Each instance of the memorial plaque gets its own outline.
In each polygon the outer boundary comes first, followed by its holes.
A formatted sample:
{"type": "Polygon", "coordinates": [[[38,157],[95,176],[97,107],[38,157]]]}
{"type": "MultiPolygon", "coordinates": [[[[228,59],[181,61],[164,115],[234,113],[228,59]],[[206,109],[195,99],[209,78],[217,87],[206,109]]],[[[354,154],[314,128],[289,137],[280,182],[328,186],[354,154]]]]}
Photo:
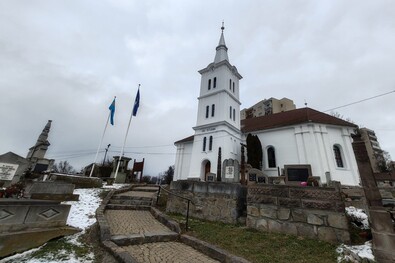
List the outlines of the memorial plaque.
{"type": "Polygon", "coordinates": [[[309,165],[285,165],[285,170],[286,180],[290,182],[307,182],[308,178],[311,177],[311,166],[309,165]]]}
{"type": "Polygon", "coordinates": [[[266,181],[266,177],[262,176],[259,176],[258,179],[258,183],[268,183],[266,181]]]}
{"type": "Polygon", "coordinates": [[[233,179],[234,177],[234,166],[226,166],[225,169],[225,178],[228,179],[233,179]]]}
{"type": "Polygon", "coordinates": [[[257,180],[257,175],[255,174],[249,174],[249,181],[252,181],[256,182],[257,180]]]}
{"type": "Polygon", "coordinates": [[[4,163],[0,163],[0,180],[12,180],[17,170],[19,165],[15,164],[4,163]]]}

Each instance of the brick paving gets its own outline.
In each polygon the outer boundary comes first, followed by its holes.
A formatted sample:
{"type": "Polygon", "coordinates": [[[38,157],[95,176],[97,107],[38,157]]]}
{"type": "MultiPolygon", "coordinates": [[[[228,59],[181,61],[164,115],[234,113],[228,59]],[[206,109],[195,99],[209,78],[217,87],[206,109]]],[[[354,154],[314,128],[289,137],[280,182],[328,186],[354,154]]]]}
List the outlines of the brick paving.
{"type": "Polygon", "coordinates": [[[105,216],[110,227],[110,231],[112,235],[118,235],[139,234],[143,235],[146,233],[161,232],[172,233],[172,231],[168,228],[155,219],[149,211],[139,210],[105,210],[105,216]]]}
{"type": "Polygon", "coordinates": [[[182,243],[176,242],[159,242],[155,243],[149,243],[141,245],[128,246],[122,247],[130,254],[140,263],[186,263],[184,262],[193,263],[210,263],[219,262],[182,243]]]}

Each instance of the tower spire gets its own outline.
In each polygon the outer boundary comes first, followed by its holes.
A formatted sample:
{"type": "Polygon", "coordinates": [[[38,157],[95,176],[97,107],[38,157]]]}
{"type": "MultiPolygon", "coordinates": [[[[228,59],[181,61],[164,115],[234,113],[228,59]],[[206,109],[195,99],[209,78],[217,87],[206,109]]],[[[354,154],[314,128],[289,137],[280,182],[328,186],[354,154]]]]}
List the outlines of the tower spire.
{"type": "Polygon", "coordinates": [[[218,46],[216,48],[216,55],[214,61],[214,63],[218,63],[224,60],[227,60],[229,63],[229,60],[227,52],[228,48],[226,46],[223,32],[225,28],[224,25],[224,21],[222,21],[221,34],[218,46]]]}

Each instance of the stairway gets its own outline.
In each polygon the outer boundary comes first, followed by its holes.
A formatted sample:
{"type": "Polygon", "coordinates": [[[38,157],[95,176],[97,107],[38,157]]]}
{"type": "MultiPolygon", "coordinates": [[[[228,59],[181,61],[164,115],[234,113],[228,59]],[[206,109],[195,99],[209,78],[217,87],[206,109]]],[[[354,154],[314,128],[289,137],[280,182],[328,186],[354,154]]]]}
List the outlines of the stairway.
{"type": "Polygon", "coordinates": [[[116,258],[120,262],[142,263],[147,262],[153,263],[172,262],[177,262],[181,263],[186,262],[192,263],[205,262],[209,263],[222,262],[236,262],[245,263],[249,261],[236,257],[207,243],[185,235],[181,235],[179,224],[152,206],[156,201],[158,186],[135,186],[127,190],[115,190],[110,193],[108,197],[104,199],[102,204],[97,211],[97,217],[100,227],[101,242],[116,258]]]}

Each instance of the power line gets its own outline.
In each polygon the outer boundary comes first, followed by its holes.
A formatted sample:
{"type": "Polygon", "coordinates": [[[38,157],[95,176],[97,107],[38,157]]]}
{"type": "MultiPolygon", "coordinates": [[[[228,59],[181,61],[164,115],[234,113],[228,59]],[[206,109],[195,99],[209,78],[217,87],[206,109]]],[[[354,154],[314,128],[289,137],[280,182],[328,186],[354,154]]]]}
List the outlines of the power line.
{"type": "Polygon", "coordinates": [[[329,109],[325,111],[322,112],[325,112],[332,111],[337,109],[346,107],[352,105],[356,104],[373,99],[387,95],[395,92],[395,90],[394,90],[381,94],[367,98],[354,102],[350,103],[340,106],[330,109],[329,109]]]}

